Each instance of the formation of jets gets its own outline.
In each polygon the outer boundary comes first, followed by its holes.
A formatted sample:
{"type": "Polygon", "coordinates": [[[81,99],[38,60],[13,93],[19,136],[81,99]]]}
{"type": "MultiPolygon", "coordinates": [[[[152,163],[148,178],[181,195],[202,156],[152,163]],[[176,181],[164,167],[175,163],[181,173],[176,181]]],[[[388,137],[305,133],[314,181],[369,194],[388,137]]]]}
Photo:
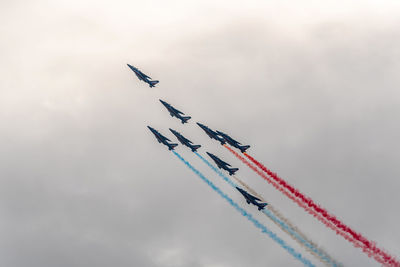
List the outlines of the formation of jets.
{"type": "MultiPolygon", "coordinates": [[[[228,135],[220,131],[215,131],[203,124],[197,122],[197,124],[210,138],[220,142],[221,145],[228,144],[238,149],[243,153],[251,146],[248,145],[241,145],[241,143],[235,140],[228,135]]],[[[233,175],[240,169],[231,167],[231,165],[213,154],[208,152],[206,152],[210,158],[214,161],[218,168],[227,171],[229,175],[233,175]]],[[[172,117],[175,117],[181,120],[182,124],[187,123],[191,117],[186,115],[181,111],[178,110],[168,103],[160,99],[159,101],[164,105],[172,117]]],[[[242,189],[238,187],[236,188],[243,196],[248,204],[253,204],[260,210],[264,209],[267,203],[260,203],[261,200],[242,189]]],[[[149,126],[146,127],[153,133],[159,143],[161,143],[168,147],[169,150],[174,150],[178,144],[174,143],[155,129],[149,126]]],[[[188,139],[178,132],[170,128],[170,130],[176,137],[181,144],[190,148],[195,153],[202,145],[194,145],[193,142],[188,139]]],[[[135,73],[139,80],[143,81],[149,84],[150,87],[153,87],[160,81],[156,80],[150,80],[152,79],[137,68],[129,64],[126,65],[135,73]]]]}

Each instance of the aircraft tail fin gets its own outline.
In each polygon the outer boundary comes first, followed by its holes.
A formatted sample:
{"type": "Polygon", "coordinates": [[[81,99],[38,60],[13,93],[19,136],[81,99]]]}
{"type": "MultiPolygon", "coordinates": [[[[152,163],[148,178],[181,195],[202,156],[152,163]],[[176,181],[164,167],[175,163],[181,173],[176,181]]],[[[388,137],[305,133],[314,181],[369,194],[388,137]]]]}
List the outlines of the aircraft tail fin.
{"type": "Polygon", "coordinates": [[[169,150],[174,150],[175,147],[179,145],[175,143],[170,143],[168,146],[169,150]]]}
{"type": "Polygon", "coordinates": [[[250,145],[246,145],[244,146],[240,146],[239,148],[242,153],[244,153],[249,147],[250,149],[250,145]]]}
{"type": "Polygon", "coordinates": [[[230,176],[231,175],[236,174],[234,173],[240,169],[237,168],[230,168],[229,171],[230,176]]]}
{"type": "Polygon", "coordinates": [[[189,116],[185,116],[187,117],[182,117],[181,120],[182,120],[182,124],[186,123],[190,118],[191,120],[191,117],[189,116]]]}
{"type": "Polygon", "coordinates": [[[192,152],[196,152],[198,148],[202,147],[200,146],[202,145],[193,145],[192,148],[192,152]]]}
{"type": "Polygon", "coordinates": [[[265,208],[266,205],[267,207],[268,203],[259,203],[258,206],[258,210],[261,210],[265,208]]]}
{"type": "Polygon", "coordinates": [[[158,83],[160,82],[157,80],[152,80],[154,81],[149,81],[150,85],[150,87],[153,87],[158,83]]]}

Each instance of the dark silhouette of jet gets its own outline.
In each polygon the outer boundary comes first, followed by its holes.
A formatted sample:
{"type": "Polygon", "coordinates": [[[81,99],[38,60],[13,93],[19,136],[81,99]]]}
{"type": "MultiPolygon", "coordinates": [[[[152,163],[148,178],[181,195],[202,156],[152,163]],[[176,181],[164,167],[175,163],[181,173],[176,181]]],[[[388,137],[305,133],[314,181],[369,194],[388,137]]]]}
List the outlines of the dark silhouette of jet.
{"type": "Polygon", "coordinates": [[[233,175],[233,174],[240,169],[237,168],[230,168],[227,166],[231,166],[231,165],[225,162],[216,156],[208,152],[207,153],[213,160],[216,164],[217,164],[218,168],[223,169],[229,172],[229,175],[233,175]]]}
{"type": "Polygon", "coordinates": [[[156,84],[160,82],[157,80],[151,80],[151,78],[142,72],[137,68],[129,64],[127,64],[130,69],[135,73],[139,80],[141,80],[149,84],[149,87],[155,87],[156,84]]]}
{"type": "Polygon", "coordinates": [[[199,147],[200,149],[201,145],[193,145],[192,142],[183,136],[178,132],[170,128],[169,130],[175,135],[181,144],[186,146],[190,148],[193,151],[191,152],[196,152],[199,147]]]}
{"type": "Polygon", "coordinates": [[[163,144],[167,146],[169,150],[174,150],[174,146],[175,147],[179,144],[174,143],[170,143],[167,141],[171,141],[169,139],[161,134],[156,130],[153,128],[149,126],[147,126],[150,130],[155,136],[157,138],[158,142],[163,144]]]}
{"type": "Polygon", "coordinates": [[[208,127],[202,124],[197,122],[197,125],[203,129],[208,136],[212,139],[214,139],[218,141],[223,145],[226,143],[224,139],[221,137],[215,132],[208,127]]]}
{"type": "Polygon", "coordinates": [[[247,203],[250,204],[250,203],[258,207],[258,210],[260,210],[264,209],[266,205],[269,205],[266,203],[259,203],[256,201],[261,201],[261,200],[254,196],[250,194],[244,190],[238,187],[235,188],[245,197],[247,203]]]}
{"type": "Polygon", "coordinates": [[[181,116],[185,114],[184,113],[178,110],[166,102],[160,99],[159,101],[166,107],[169,112],[171,116],[171,117],[175,117],[181,120],[182,124],[186,123],[191,117],[189,116],[181,116]]]}
{"type": "Polygon", "coordinates": [[[228,135],[220,131],[216,131],[216,133],[222,137],[227,143],[234,147],[239,149],[242,153],[246,151],[250,146],[251,145],[240,145],[240,143],[232,138],[228,135]]]}

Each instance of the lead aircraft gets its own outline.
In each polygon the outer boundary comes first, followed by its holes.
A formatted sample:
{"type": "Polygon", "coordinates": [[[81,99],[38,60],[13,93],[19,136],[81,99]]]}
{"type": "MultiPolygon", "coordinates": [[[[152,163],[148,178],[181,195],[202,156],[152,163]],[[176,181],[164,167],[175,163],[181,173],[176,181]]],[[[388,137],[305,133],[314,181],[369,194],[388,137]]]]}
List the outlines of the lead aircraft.
{"type": "Polygon", "coordinates": [[[155,87],[156,84],[160,82],[157,80],[151,80],[151,78],[142,72],[137,68],[129,64],[126,65],[135,73],[135,74],[138,78],[138,79],[143,81],[149,84],[149,87],[155,87]]]}

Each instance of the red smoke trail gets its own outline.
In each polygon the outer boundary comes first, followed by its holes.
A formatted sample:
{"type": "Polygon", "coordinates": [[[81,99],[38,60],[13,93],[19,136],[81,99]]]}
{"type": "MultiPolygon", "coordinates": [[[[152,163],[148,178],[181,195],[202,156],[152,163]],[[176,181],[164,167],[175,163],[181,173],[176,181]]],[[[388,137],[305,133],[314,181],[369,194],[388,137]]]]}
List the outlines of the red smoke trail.
{"type": "MultiPolygon", "coordinates": [[[[361,244],[354,238],[349,234],[339,229],[332,223],[327,220],[322,216],[302,202],[298,199],[297,199],[284,188],[260,171],[257,167],[253,165],[243,157],[228,146],[224,145],[225,147],[239,159],[250,168],[269,183],[273,185],[277,190],[281,192],[305,210],[324,224],[329,228],[336,232],[336,234],[340,235],[348,241],[358,248],[362,248],[365,253],[370,257],[375,257],[373,258],[382,264],[387,264],[385,260],[380,258],[378,255],[374,255],[368,248],[361,244]]],[[[396,266],[395,264],[391,266],[396,266]]]]}
{"type": "MultiPolygon", "coordinates": [[[[360,234],[356,232],[336,218],[335,216],[330,214],[324,209],[315,203],[308,197],[307,197],[300,192],[266,167],[255,159],[246,153],[242,153],[262,170],[274,179],[278,183],[289,191],[309,207],[313,209],[320,214],[329,221],[333,223],[336,227],[348,233],[355,239],[362,243],[366,249],[370,250],[377,255],[373,255],[376,260],[381,263],[390,266],[400,266],[400,262],[386,252],[376,247],[375,243],[370,241],[366,238],[360,234]],[[384,259],[378,260],[378,255],[382,257],[384,259]]],[[[365,253],[366,251],[364,248],[363,250],[365,253]]],[[[232,150],[226,146],[229,150],[232,150]]]]}
{"type": "MultiPolygon", "coordinates": [[[[231,152],[245,164],[249,167],[268,182],[271,184],[279,191],[295,202],[309,213],[320,220],[321,221],[330,228],[336,231],[340,232],[335,226],[313,210],[308,207],[303,203],[297,199],[278,184],[274,181],[272,180],[244,158],[237,153],[229,147],[225,145],[226,148],[231,152]]],[[[360,245],[356,242],[355,246],[360,248],[360,245]]],[[[347,233],[346,236],[348,236],[347,233]]]]}

